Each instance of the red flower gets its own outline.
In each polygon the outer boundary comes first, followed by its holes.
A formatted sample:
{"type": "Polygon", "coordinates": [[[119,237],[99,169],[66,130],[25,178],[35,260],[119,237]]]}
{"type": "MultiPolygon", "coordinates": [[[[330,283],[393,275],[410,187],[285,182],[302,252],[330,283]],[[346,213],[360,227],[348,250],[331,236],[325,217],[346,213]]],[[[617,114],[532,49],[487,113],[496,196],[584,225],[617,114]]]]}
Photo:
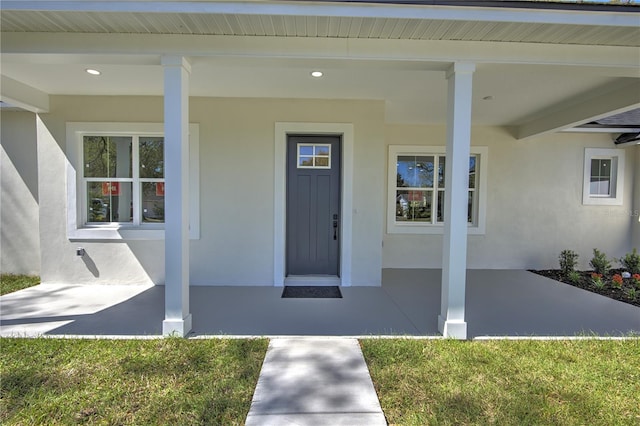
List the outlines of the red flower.
{"type": "Polygon", "coordinates": [[[592,280],[593,279],[601,279],[603,275],[598,273],[593,272],[594,273],[591,273],[592,280]]]}
{"type": "Polygon", "coordinates": [[[613,284],[619,287],[622,286],[623,283],[623,279],[621,275],[619,274],[615,274],[612,278],[613,284]]]}

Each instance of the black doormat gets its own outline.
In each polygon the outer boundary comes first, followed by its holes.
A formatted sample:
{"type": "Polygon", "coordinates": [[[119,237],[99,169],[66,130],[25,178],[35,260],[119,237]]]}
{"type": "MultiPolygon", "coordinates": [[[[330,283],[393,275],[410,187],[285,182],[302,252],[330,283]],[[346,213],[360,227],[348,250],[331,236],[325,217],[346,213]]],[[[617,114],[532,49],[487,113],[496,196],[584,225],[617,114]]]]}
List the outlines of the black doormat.
{"type": "Polygon", "coordinates": [[[282,298],[342,298],[340,290],[338,286],[285,286],[284,290],[282,294],[282,298]]]}

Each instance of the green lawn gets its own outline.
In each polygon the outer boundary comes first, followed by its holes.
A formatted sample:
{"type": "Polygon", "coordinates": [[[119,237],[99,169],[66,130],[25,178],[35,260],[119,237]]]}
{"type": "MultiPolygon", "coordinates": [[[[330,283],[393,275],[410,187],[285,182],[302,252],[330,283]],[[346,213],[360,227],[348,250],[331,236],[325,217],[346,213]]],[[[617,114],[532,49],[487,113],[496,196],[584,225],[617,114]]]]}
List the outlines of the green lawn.
{"type": "Polygon", "coordinates": [[[390,424],[413,425],[468,425],[472,424],[521,425],[640,425],[640,340],[614,341],[505,341],[395,340],[363,340],[361,344],[384,412],[390,424]]]}
{"type": "Polygon", "coordinates": [[[154,425],[239,425],[244,423],[268,343],[266,339],[244,340],[191,340],[174,338],[154,340],[108,340],[24,339],[2,338],[0,342],[0,425],[109,424],[154,425]]]}
{"type": "Polygon", "coordinates": [[[0,295],[3,295],[36,285],[40,283],[40,277],[36,276],[23,275],[9,274],[2,274],[0,277],[0,295]]]}

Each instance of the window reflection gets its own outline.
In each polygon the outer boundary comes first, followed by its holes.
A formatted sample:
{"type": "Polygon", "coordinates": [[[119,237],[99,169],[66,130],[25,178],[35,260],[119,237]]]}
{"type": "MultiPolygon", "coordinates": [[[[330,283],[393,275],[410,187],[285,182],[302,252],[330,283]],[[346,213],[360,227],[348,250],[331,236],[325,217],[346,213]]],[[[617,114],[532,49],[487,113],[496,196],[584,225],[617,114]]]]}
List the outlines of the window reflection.
{"type": "Polygon", "coordinates": [[[87,182],[87,201],[88,199],[87,214],[88,222],[100,223],[103,222],[132,222],[132,186],[131,182],[87,182]]]}

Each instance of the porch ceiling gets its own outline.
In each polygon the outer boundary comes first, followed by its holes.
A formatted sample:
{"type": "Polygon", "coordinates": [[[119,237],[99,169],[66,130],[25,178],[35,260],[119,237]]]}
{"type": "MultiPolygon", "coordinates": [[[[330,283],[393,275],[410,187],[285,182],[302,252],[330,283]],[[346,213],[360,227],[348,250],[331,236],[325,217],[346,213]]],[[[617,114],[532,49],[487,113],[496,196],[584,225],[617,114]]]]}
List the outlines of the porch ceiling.
{"type": "Polygon", "coordinates": [[[446,85],[443,72],[455,61],[469,61],[478,64],[474,79],[473,120],[475,124],[509,126],[519,138],[569,127],[640,106],[640,16],[638,7],[610,8],[611,12],[584,10],[535,10],[500,8],[287,1],[206,2],[177,0],[153,2],[127,1],[3,1],[0,22],[2,30],[2,100],[21,106],[20,98],[37,99],[38,111],[47,111],[47,95],[163,95],[163,73],[159,58],[164,54],[189,56],[192,66],[190,96],[307,98],[330,99],[373,99],[385,101],[387,123],[445,123],[446,85]],[[85,73],[86,68],[98,68],[103,74],[95,78],[85,73]],[[312,69],[324,71],[324,77],[316,80],[308,75],[312,69]]]}
{"type": "Polygon", "coordinates": [[[434,19],[322,16],[297,16],[257,14],[253,15],[224,13],[219,14],[185,13],[39,11],[7,10],[2,13],[1,22],[2,30],[8,32],[35,32],[103,33],[210,35],[345,38],[370,39],[441,40],[476,41],[621,46],[640,46],[640,29],[626,26],[614,27],[606,25],[562,25],[534,22],[467,21],[460,19],[434,19]]]}

